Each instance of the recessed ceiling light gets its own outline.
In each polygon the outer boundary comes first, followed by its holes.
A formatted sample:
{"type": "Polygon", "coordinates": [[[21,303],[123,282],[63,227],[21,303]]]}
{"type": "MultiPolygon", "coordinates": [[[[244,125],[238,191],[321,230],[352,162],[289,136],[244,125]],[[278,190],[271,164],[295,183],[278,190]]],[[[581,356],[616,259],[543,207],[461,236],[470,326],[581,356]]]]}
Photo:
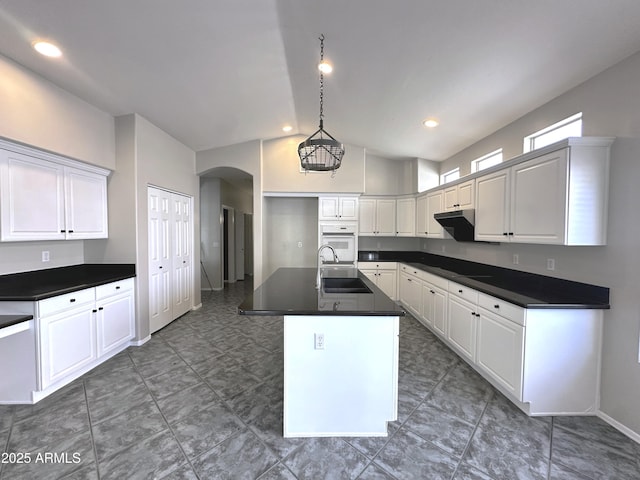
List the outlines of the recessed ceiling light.
{"type": "Polygon", "coordinates": [[[428,120],[424,120],[423,125],[429,128],[433,128],[439,125],[439,123],[437,120],[433,119],[426,119],[428,120]]]}
{"type": "Polygon", "coordinates": [[[292,128],[294,128],[290,125],[286,125],[282,127],[282,131],[284,132],[288,132],[292,131],[292,128]]]}
{"type": "Polygon", "coordinates": [[[60,57],[62,54],[61,50],[55,45],[49,42],[42,41],[38,41],[33,43],[33,48],[41,54],[50,57],[60,57]]]}
{"type": "Polygon", "coordinates": [[[327,74],[331,73],[333,69],[331,64],[326,61],[323,60],[322,62],[318,64],[318,68],[322,73],[327,74]]]}

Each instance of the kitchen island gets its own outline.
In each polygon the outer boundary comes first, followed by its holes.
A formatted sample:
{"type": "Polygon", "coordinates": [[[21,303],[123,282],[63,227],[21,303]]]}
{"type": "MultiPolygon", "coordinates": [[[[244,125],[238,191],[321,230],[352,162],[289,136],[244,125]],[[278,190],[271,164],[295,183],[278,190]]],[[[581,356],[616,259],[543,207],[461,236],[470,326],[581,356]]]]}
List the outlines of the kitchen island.
{"type": "Polygon", "coordinates": [[[324,269],[321,288],[316,289],[316,268],[280,268],[238,306],[239,314],[284,316],[284,398],[283,433],[286,437],[352,436],[387,436],[387,422],[397,420],[398,376],[398,353],[399,317],[404,315],[404,311],[355,268],[338,268],[324,269]]]}

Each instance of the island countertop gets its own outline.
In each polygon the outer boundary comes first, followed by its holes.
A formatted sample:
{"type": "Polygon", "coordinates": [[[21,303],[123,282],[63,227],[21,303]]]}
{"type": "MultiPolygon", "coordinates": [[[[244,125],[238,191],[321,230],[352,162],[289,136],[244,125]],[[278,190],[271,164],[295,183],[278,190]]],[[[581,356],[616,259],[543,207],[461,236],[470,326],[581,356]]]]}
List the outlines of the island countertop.
{"type": "Polygon", "coordinates": [[[403,316],[405,312],[364,275],[355,268],[323,268],[323,277],[360,278],[373,293],[344,294],[328,293],[315,288],[317,270],[313,268],[280,268],[274,273],[239,305],[238,312],[243,315],[318,315],[357,316],[403,316]]]}

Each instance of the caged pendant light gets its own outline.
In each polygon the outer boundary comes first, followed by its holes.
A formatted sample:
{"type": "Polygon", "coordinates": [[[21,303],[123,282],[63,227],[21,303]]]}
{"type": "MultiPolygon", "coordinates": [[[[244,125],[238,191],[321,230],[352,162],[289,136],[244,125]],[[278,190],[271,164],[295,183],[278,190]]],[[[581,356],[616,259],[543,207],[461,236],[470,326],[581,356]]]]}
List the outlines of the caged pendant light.
{"type": "MultiPolygon", "coordinates": [[[[320,67],[320,104],[319,129],[304,141],[299,144],[298,151],[302,168],[306,171],[331,171],[335,172],[340,166],[344,153],[344,146],[327,132],[323,129],[323,96],[324,92],[323,69],[320,67]]],[[[319,37],[320,43],[320,65],[323,66],[324,50],[324,34],[319,37]]]]}

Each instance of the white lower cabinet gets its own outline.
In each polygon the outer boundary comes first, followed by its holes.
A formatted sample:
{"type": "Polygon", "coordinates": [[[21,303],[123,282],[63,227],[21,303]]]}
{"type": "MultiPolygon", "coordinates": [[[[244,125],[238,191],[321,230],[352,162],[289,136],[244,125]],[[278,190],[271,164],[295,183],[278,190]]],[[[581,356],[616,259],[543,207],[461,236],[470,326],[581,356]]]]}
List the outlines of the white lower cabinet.
{"type": "Polygon", "coordinates": [[[405,264],[399,264],[400,301],[417,319],[435,333],[453,350],[528,415],[593,415],[599,408],[599,380],[603,311],[596,309],[568,309],[548,308],[526,309],[405,264]],[[415,307],[421,296],[423,307],[415,307]]]}
{"type": "MultiPolygon", "coordinates": [[[[44,389],[90,364],[97,358],[96,343],[96,330],[93,309],[94,305],[93,300],[76,305],[76,299],[72,296],[69,300],[72,306],[63,309],[54,314],[41,317],[39,321],[40,364],[40,390],[44,389]]],[[[79,296],[87,297],[87,291],[81,291],[79,296]]]]}
{"type": "Polygon", "coordinates": [[[485,309],[480,307],[477,328],[477,366],[517,399],[522,401],[523,357],[524,351],[524,327],[485,309]]]}
{"type": "MultiPolygon", "coordinates": [[[[476,355],[476,344],[477,308],[476,303],[466,300],[452,292],[459,290],[456,285],[453,289],[449,288],[448,305],[447,339],[457,352],[470,361],[474,363],[476,355]]],[[[477,299],[477,292],[473,292],[477,299]]]]}
{"type": "Polygon", "coordinates": [[[390,298],[395,301],[397,298],[397,288],[398,284],[397,275],[397,262],[359,262],[358,265],[359,270],[386,294],[390,298]]]}
{"type": "Polygon", "coordinates": [[[427,325],[434,330],[434,332],[445,337],[447,330],[447,312],[448,294],[446,288],[448,282],[436,276],[423,272],[422,293],[423,306],[422,310],[423,314],[423,318],[427,325]]]}
{"type": "Polygon", "coordinates": [[[409,309],[412,314],[418,319],[422,320],[422,284],[420,279],[406,272],[401,270],[400,275],[399,293],[400,301],[403,305],[409,309]]]}
{"type": "Polygon", "coordinates": [[[128,279],[49,298],[35,303],[34,310],[36,321],[37,365],[38,391],[33,393],[35,402],[68,383],[128,346],[135,333],[134,294],[134,279],[128,279]]]}
{"type": "Polygon", "coordinates": [[[101,357],[129,342],[135,333],[133,320],[134,314],[133,279],[129,279],[96,287],[96,292],[97,354],[101,357]]]}

